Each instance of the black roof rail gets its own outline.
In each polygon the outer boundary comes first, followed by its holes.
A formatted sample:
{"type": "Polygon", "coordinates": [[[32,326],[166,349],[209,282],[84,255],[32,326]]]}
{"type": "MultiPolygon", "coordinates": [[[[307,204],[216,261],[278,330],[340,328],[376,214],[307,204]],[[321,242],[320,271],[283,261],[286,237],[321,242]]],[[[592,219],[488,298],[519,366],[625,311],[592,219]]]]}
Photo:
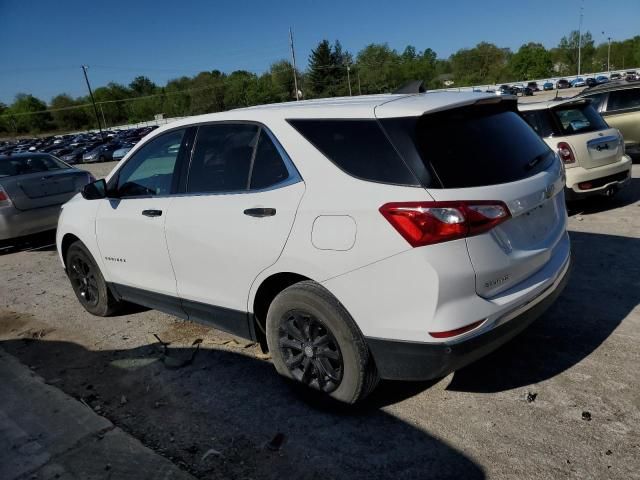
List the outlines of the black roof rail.
{"type": "Polygon", "coordinates": [[[407,83],[401,87],[392,92],[395,94],[410,94],[423,93],[427,91],[424,85],[424,80],[414,80],[407,83]]]}

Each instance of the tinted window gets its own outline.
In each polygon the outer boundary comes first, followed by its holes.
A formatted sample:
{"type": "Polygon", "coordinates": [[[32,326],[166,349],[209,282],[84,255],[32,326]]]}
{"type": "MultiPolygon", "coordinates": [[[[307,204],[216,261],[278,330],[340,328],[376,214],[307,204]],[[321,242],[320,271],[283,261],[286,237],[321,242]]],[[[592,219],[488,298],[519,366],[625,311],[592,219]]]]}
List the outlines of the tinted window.
{"type": "Polygon", "coordinates": [[[365,180],[385,183],[407,185],[416,185],[417,181],[415,177],[404,163],[386,137],[376,120],[289,120],[290,124],[295,128],[323,154],[338,167],[350,175],[365,180]]]}
{"type": "Polygon", "coordinates": [[[536,132],[540,136],[544,138],[550,136],[554,133],[549,114],[546,109],[545,110],[527,111],[520,112],[522,116],[527,122],[536,132]]]}
{"type": "Polygon", "coordinates": [[[177,130],[159,136],[141,147],[134,155],[120,170],[118,175],[117,192],[120,197],[147,195],[166,195],[170,193],[178,153],[186,130],[177,130]]]}
{"type": "Polygon", "coordinates": [[[536,174],[550,166],[555,156],[544,142],[516,112],[502,110],[500,106],[477,106],[421,116],[416,125],[417,146],[424,162],[430,165],[440,180],[444,188],[456,188],[482,186],[516,181],[536,174]]]}
{"type": "Polygon", "coordinates": [[[10,157],[0,158],[0,177],[12,176],[26,174],[43,172],[72,168],[52,156],[48,155],[37,154],[32,156],[10,157]]]}
{"type": "Polygon", "coordinates": [[[216,124],[201,126],[198,130],[195,148],[188,176],[187,191],[193,193],[227,192],[232,191],[246,190],[249,185],[249,177],[252,157],[257,138],[259,127],[251,124],[216,124]]]}
{"type": "Polygon", "coordinates": [[[634,89],[629,89],[614,91],[610,91],[607,109],[608,112],[618,110],[636,108],[640,108],[640,88],[632,88],[634,89]]]}
{"type": "Polygon", "coordinates": [[[279,183],[287,179],[289,175],[286,167],[281,156],[276,147],[266,132],[262,130],[259,138],[251,174],[250,189],[263,189],[279,183]]]}
{"type": "Polygon", "coordinates": [[[555,108],[551,110],[553,114],[559,122],[560,130],[562,135],[569,135],[596,131],[608,128],[601,116],[595,110],[591,104],[578,105],[555,108]]]}

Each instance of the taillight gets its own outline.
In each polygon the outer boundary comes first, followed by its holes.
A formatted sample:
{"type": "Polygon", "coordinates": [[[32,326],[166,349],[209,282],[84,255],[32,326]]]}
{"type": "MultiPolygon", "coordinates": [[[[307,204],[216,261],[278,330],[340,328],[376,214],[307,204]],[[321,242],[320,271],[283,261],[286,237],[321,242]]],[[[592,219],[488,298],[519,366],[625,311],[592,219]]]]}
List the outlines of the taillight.
{"type": "Polygon", "coordinates": [[[569,144],[565,142],[559,142],[557,145],[557,150],[561,160],[565,164],[571,164],[575,163],[575,157],[573,152],[569,144]]]}
{"type": "Polygon", "coordinates": [[[4,206],[12,204],[11,200],[6,192],[0,184],[0,206],[4,206]]]}
{"type": "Polygon", "coordinates": [[[499,201],[446,201],[444,202],[400,202],[384,204],[379,210],[382,214],[412,247],[434,244],[475,235],[488,231],[509,218],[510,213],[506,205],[499,201]]]}
{"type": "Polygon", "coordinates": [[[435,338],[449,338],[463,334],[474,329],[484,322],[484,320],[479,320],[463,327],[456,329],[448,331],[438,332],[429,332],[430,335],[435,338]]]}

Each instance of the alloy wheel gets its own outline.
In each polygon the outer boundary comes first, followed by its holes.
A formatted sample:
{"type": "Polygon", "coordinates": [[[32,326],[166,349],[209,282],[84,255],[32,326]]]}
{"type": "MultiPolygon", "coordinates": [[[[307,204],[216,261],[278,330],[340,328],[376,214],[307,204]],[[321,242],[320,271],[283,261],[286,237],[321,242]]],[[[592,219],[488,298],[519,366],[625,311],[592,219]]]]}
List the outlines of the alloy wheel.
{"type": "Polygon", "coordinates": [[[308,313],[296,310],[287,312],[283,317],[279,331],[279,345],[286,365],[294,378],[306,385],[328,393],[334,391],[340,384],[344,372],[342,355],[338,344],[333,335],[322,322],[308,313]]]}
{"type": "Polygon", "coordinates": [[[69,270],[69,276],[74,288],[78,293],[81,301],[88,305],[94,306],[98,303],[99,295],[98,283],[95,274],[94,267],[79,256],[74,256],[71,260],[69,270]]]}

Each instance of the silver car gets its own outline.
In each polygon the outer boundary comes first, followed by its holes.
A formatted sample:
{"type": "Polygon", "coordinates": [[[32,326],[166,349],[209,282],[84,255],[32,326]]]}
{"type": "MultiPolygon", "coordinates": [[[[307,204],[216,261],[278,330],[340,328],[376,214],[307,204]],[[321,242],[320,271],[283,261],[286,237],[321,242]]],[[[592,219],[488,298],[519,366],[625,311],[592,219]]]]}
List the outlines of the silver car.
{"type": "Polygon", "coordinates": [[[0,241],[51,230],[56,228],[61,206],[84,187],[88,183],[95,180],[90,173],[75,168],[46,153],[25,153],[7,156],[0,156],[0,241]]]}

